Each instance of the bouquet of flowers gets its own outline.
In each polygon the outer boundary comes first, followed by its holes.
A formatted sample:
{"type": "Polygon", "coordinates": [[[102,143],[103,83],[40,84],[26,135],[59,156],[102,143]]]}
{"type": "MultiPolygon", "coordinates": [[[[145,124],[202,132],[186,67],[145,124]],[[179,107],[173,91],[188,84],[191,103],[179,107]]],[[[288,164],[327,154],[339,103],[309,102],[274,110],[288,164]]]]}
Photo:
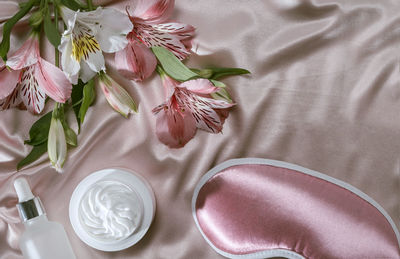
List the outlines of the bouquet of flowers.
{"type": "Polygon", "coordinates": [[[238,68],[189,68],[181,62],[190,56],[195,29],[192,25],[168,21],[174,6],[174,0],[162,0],[132,1],[131,5],[122,10],[93,5],[92,0],[83,3],[78,0],[30,0],[20,4],[20,10],[3,24],[3,35],[0,47],[0,110],[18,107],[41,117],[33,124],[29,132],[30,139],[24,142],[32,147],[32,151],[17,165],[18,169],[34,161],[47,152],[52,166],[60,173],[66,158],[68,146],[77,146],[77,133],[70,126],[66,117],[67,112],[72,112],[76,115],[79,133],[84,122],[85,116],[95,99],[95,87],[100,87],[111,107],[126,118],[137,109],[134,101],[127,91],[107,74],[103,53],[114,53],[114,65],[118,72],[126,78],[139,82],[145,80],[156,71],[160,76],[165,94],[165,101],[153,109],[156,120],[156,133],[160,141],[172,148],[181,148],[196,135],[197,128],[212,133],[220,133],[228,113],[228,109],[234,105],[224,83],[218,80],[224,76],[246,74],[250,71],[238,68]],[[24,16],[29,16],[29,36],[20,48],[10,51],[10,36],[13,28],[24,16]],[[42,58],[39,48],[42,33],[55,48],[55,60],[54,64],[42,58]],[[44,106],[54,104],[53,110],[47,114],[41,115],[44,106]]]}

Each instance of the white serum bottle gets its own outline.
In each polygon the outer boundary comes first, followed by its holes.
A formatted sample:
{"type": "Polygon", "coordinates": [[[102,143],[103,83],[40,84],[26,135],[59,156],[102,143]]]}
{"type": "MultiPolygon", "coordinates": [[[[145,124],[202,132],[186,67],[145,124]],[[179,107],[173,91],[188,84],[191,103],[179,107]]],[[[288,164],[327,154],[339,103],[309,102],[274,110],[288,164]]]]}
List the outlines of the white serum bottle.
{"type": "Polygon", "coordinates": [[[54,222],[48,220],[40,199],[32,194],[29,184],[25,178],[18,178],[14,181],[14,185],[19,201],[17,207],[22,221],[25,227],[25,230],[20,238],[20,248],[25,259],[76,259],[66,233],[63,227],[60,223],[54,222]]]}

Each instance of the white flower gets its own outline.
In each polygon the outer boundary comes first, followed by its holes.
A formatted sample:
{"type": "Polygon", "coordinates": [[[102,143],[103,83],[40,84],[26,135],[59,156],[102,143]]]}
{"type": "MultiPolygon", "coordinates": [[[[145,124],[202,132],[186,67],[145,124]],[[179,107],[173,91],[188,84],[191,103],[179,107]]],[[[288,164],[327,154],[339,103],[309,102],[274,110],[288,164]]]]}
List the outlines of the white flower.
{"type": "Polygon", "coordinates": [[[50,127],[48,139],[48,154],[51,164],[56,170],[57,172],[62,173],[62,168],[66,158],[67,152],[67,147],[64,129],[60,120],[52,117],[50,127]]]}
{"type": "Polygon", "coordinates": [[[59,49],[62,53],[61,60],[62,68],[72,84],[76,84],[79,76],[83,82],[89,81],[95,74],[105,69],[105,64],[102,52],[111,53],[124,49],[127,44],[126,34],[131,31],[133,26],[128,17],[128,16],[114,9],[98,7],[96,10],[88,12],[73,11],[65,7],[61,7],[61,15],[64,21],[67,25],[67,29],[63,33],[59,49]]]}

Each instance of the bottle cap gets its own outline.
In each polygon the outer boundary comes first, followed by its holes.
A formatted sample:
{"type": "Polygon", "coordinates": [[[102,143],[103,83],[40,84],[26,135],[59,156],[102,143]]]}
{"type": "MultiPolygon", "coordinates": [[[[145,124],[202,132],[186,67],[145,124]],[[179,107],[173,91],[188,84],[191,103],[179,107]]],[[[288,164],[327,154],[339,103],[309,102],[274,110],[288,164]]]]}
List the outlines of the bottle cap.
{"type": "Polygon", "coordinates": [[[16,205],[20,216],[23,222],[27,221],[31,219],[39,216],[45,214],[43,206],[39,198],[34,196],[31,191],[29,184],[25,178],[21,177],[14,180],[14,187],[18,197],[19,203],[16,205]]]}
{"type": "Polygon", "coordinates": [[[17,178],[14,182],[14,187],[18,197],[20,203],[34,198],[29,185],[26,179],[21,177],[19,178],[17,178]]]}

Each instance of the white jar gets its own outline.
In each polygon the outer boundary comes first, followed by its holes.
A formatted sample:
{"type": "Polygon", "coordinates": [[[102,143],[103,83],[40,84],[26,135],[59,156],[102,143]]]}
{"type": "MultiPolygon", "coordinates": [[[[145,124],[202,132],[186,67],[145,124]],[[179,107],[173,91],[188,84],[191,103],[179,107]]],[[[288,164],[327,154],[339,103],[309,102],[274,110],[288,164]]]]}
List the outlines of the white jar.
{"type": "Polygon", "coordinates": [[[74,230],[81,240],[90,246],[103,251],[117,251],[122,250],[131,246],[138,242],[145,234],[149,228],[153,219],[155,211],[155,198],[151,188],[144,178],[136,174],[126,170],[113,168],[114,169],[105,169],[92,173],[81,181],[73,192],[70,202],[69,212],[70,220],[74,230]]]}

